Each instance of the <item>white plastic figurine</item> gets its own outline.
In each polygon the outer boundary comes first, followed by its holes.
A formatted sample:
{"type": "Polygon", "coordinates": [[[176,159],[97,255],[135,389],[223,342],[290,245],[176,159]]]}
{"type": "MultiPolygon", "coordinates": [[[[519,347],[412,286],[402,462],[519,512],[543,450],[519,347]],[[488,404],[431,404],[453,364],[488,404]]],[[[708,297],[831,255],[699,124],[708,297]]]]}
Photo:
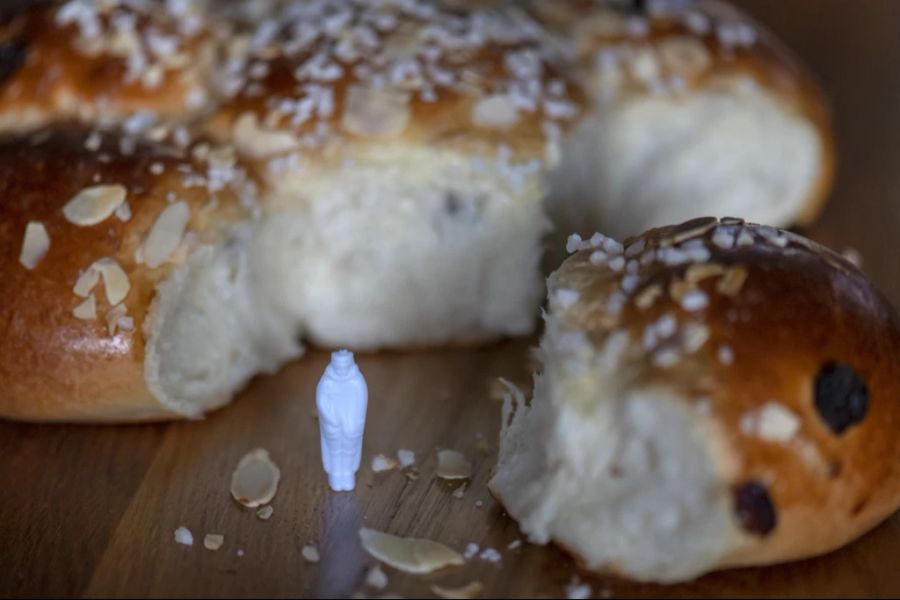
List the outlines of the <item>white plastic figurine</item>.
{"type": "Polygon", "coordinates": [[[331,488],[335,491],[349,491],[355,488],[355,473],[360,465],[368,395],[365,379],[354,361],[352,352],[345,350],[332,352],[332,358],[317,386],[316,401],[320,429],[322,460],[331,488]]]}

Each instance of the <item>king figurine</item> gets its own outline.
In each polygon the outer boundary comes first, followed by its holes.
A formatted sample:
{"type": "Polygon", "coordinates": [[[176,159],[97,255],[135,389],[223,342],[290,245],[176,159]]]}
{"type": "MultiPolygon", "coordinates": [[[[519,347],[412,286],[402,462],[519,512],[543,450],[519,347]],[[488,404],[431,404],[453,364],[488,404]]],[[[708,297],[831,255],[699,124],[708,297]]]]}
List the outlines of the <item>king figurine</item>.
{"type": "Polygon", "coordinates": [[[332,358],[317,386],[316,403],[320,428],[321,450],[324,469],[328,475],[330,487],[335,491],[349,491],[355,488],[355,474],[360,465],[367,406],[368,394],[366,382],[354,360],[352,351],[340,350],[332,353],[332,358]]]}

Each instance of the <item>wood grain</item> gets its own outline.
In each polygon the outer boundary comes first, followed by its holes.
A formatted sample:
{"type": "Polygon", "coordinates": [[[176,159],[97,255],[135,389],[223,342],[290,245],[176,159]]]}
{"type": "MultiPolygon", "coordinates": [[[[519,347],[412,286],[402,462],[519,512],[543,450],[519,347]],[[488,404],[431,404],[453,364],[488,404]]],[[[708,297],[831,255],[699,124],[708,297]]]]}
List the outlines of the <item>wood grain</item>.
{"type": "MultiPolygon", "coordinates": [[[[123,427],[46,427],[0,422],[0,479],[6,490],[0,506],[0,596],[293,596],[346,597],[362,589],[365,569],[374,562],[358,547],[357,529],[362,525],[395,533],[435,539],[461,550],[470,542],[502,551],[500,564],[472,560],[464,567],[424,577],[406,576],[387,568],[390,593],[428,597],[431,583],[453,586],[477,579],[485,583],[485,595],[560,596],[573,574],[591,584],[595,594],[629,597],[802,596],[900,596],[900,519],[897,515],[854,544],[830,555],[783,566],[716,573],[686,585],[659,587],[602,579],[578,572],[571,560],[556,548],[526,545],[510,552],[505,546],[519,537],[518,528],[491,499],[485,487],[495,457],[500,405],[490,392],[498,375],[527,386],[530,340],[514,340],[486,348],[361,355],[371,395],[363,464],[377,453],[391,454],[401,447],[416,450],[419,478],[413,481],[400,472],[374,474],[364,465],[355,494],[330,494],[319,465],[318,430],[313,414],[315,385],[328,356],[316,351],[273,376],[257,378],[233,405],[199,422],[123,427]],[[266,447],[282,470],[282,484],[273,502],[274,516],[265,522],[232,501],[228,491],[230,474],[242,454],[256,447],[266,447]],[[437,447],[457,448],[474,462],[474,477],[462,500],[452,496],[457,485],[433,478],[437,447]],[[192,547],[176,546],[172,533],[180,524],[190,528],[196,541],[192,547]],[[223,533],[226,542],[216,553],[202,548],[205,533],[223,533]],[[319,564],[304,563],[300,548],[314,543],[322,555],[319,564]]],[[[745,0],[742,5],[768,23],[808,60],[834,97],[840,159],[836,191],[820,223],[806,233],[836,248],[855,247],[862,253],[865,269],[893,302],[900,307],[900,105],[900,2],[820,0],[814,4],[776,0],[745,0]]]]}

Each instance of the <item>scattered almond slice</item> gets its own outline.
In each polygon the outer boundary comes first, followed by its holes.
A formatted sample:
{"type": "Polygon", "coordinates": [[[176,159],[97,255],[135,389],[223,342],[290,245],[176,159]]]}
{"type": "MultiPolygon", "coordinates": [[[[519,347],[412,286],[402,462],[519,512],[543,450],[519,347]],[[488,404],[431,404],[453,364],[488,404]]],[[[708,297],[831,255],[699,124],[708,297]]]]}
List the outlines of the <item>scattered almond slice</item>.
{"type": "Polygon", "coordinates": [[[471,477],[471,464],[461,453],[454,450],[445,449],[438,451],[438,466],[436,472],[437,476],[444,479],[466,479],[471,477]]]}
{"type": "Polygon", "coordinates": [[[257,517],[261,520],[268,520],[272,515],[274,511],[273,507],[270,505],[266,505],[259,509],[256,513],[257,517]]]}
{"type": "Polygon", "coordinates": [[[35,268],[41,261],[49,250],[50,240],[45,227],[41,222],[31,221],[26,226],[19,261],[26,269],[31,270],[35,268]]]}
{"type": "Polygon", "coordinates": [[[303,557],[306,561],[311,563],[315,563],[319,562],[320,558],[319,552],[315,546],[307,545],[302,548],[301,553],[303,557]]]}
{"type": "Polygon", "coordinates": [[[114,336],[116,333],[120,325],[120,320],[126,315],[127,311],[126,307],[122,304],[118,304],[109,310],[106,315],[107,328],[110,336],[114,336]]]}
{"type": "Polygon", "coordinates": [[[73,309],[73,314],[76,318],[86,320],[92,320],[96,319],[96,303],[94,295],[90,294],[87,298],[73,309]]]}
{"type": "Polygon", "coordinates": [[[467,484],[463,482],[463,484],[453,491],[452,496],[457,499],[462,499],[464,496],[467,488],[467,484]]]}
{"type": "Polygon", "coordinates": [[[107,257],[96,260],[89,268],[89,270],[95,270],[100,273],[104,283],[105,291],[108,303],[113,306],[121,303],[127,295],[130,289],[130,282],[128,277],[118,262],[111,258],[107,257]]]}
{"type": "Polygon", "coordinates": [[[276,494],[280,477],[280,470],[271,460],[267,451],[260,448],[247,453],[240,461],[234,471],[231,482],[231,493],[235,500],[244,506],[254,508],[269,503],[276,494]]]}
{"type": "Polygon", "coordinates": [[[383,471],[391,471],[397,468],[397,461],[383,454],[376,454],[374,458],[372,458],[372,470],[380,474],[383,471]]]}
{"type": "Polygon", "coordinates": [[[209,550],[214,551],[220,549],[224,542],[224,536],[219,534],[206,534],[203,543],[205,548],[209,550]]]}
{"type": "Polygon", "coordinates": [[[458,553],[445,545],[429,540],[414,538],[404,538],[388,534],[367,528],[360,528],[359,533],[363,548],[377,559],[397,569],[408,573],[419,574],[429,573],[447,566],[464,564],[464,558],[458,553]]]}
{"type": "Polygon", "coordinates": [[[192,546],[193,542],[193,537],[191,532],[187,528],[183,526],[179,526],[174,532],[174,536],[175,542],[179,544],[188,546],[192,546]]]}
{"type": "Polygon", "coordinates": [[[233,128],[233,139],[242,152],[255,159],[261,159],[288,152],[297,149],[300,144],[298,139],[291,133],[280,131],[272,131],[261,128],[256,114],[245,112],[237,120],[233,128]]]}
{"type": "Polygon", "coordinates": [[[180,201],[168,205],[157,218],[143,244],[143,261],[150,268],[156,268],[169,260],[181,242],[190,216],[189,208],[186,202],[180,201]]]}
{"type": "Polygon", "coordinates": [[[477,580],[469,583],[463,586],[455,588],[448,588],[436,585],[430,585],[431,592],[440,598],[455,600],[466,600],[480,597],[483,591],[483,584],[477,580]]]}
{"type": "Polygon", "coordinates": [[[119,184],[91,186],[83,189],[66,203],[63,209],[64,216],[70,222],[79,226],[89,226],[97,224],[109,218],[124,203],[127,193],[126,188],[119,184]]]}
{"type": "Polygon", "coordinates": [[[94,268],[90,267],[88,269],[80,273],[72,292],[81,297],[87,297],[92,291],[100,279],[100,271],[94,268]]]}
{"type": "Polygon", "coordinates": [[[115,211],[115,216],[121,221],[126,222],[130,220],[132,216],[132,212],[129,204],[126,199],[115,211]]]}
{"type": "Polygon", "coordinates": [[[414,465],[415,461],[415,452],[407,449],[399,449],[397,452],[397,458],[399,462],[400,468],[403,469],[414,465]]]}
{"type": "Polygon", "coordinates": [[[365,580],[366,585],[372,588],[382,590],[388,585],[388,577],[381,568],[380,565],[375,565],[369,569],[366,575],[365,580]]]}

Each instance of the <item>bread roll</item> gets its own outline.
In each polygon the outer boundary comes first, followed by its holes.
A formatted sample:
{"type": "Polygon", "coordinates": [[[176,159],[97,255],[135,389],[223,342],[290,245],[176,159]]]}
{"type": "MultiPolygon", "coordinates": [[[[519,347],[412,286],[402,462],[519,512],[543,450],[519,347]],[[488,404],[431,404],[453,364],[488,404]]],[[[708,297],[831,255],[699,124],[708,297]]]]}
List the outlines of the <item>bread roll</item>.
{"type": "Polygon", "coordinates": [[[568,140],[561,165],[553,181],[550,207],[561,232],[601,230],[617,236],[635,235],[649,228],[711,214],[729,214],[777,226],[808,223],[818,214],[831,186],[834,169],[834,147],[828,107],[816,82],[799,62],[772,34],[732,7],[719,1],[671,2],[626,3],[603,0],[552,2],[537,0],[527,4],[551,34],[550,42],[578,79],[585,81],[593,101],[593,113],[568,140]]]}
{"type": "Polygon", "coordinates": [[[92,0],[69,0],[55,5],[44,3],[24,3],[22,9],[0,22],[0,131],[26,131],[54,121],[76,119],[96,123],[125,122],[130,129],[144,129],[160,121],[186,121],[200,113],[210,102],[216,50],[215,31],[199,1],[113,0],[98,3],[92,0]]]}
{"type": "Polygon", "coordinates": [[[498,465],[489,487],[533,542],[558,542],[588,568],[646,581],[674,582],[726,567],[775,563],[829,552],[863,534],[900,507],[900,446],[895,438],[900,419],[900,320],[890,305],[857,268],[835,253],[792,233],[731,219],[706,218],[651,231],[621,243],[599,235],[588,240],[570,239],[571,257],[548,279],[549,309],[540,349],[542,369],[535,379],[534,397],[526,407],[521,394],[504,408],[498,465]]]}
{"type": "Polygon", "coordinates": [[[377,3],[319,0],[289,3],[229,44],[222,93],[226,97],[207,129],[220,140],[232,139],[245,158],[255,161],[271,190],[264,207],[273,231],[266,241],[273,255],[292,258],[291,265],[272,264],[283,277],[266,278],[276,284],[269,296],[282,301],[282,308],[302,318],[310,339],[317,344],[365,349],[460,343],[528,333],[533,329],[541,284],[538,265],[547,224],[541,203],[544,177],[558,159],[558,139],[582,107],[578,91],[548,65],[536,25],[495,10],[448,11],[431,2],[377,3]]]}
{"type": "Polygon", "coordinates": [[[255,183],[235,161],[233,149],[196,144],[190,154],[168,144],[136,141],[115,131],[90,131],[74,127],[60,127],[28,137],[20,136],[0,140],[0,292],[0,416],[35,421],[140,421],[198,416],[229,401],[248,378],[261,371],[270,371],[301,352],[299,323],[275,310],[258,280],[266,271],[258,266],[270,258],[252,254],[252,241],[260,235],[255,183]],[[99,137],[95,151],[85,150],[85,140],[99,137]]]}

